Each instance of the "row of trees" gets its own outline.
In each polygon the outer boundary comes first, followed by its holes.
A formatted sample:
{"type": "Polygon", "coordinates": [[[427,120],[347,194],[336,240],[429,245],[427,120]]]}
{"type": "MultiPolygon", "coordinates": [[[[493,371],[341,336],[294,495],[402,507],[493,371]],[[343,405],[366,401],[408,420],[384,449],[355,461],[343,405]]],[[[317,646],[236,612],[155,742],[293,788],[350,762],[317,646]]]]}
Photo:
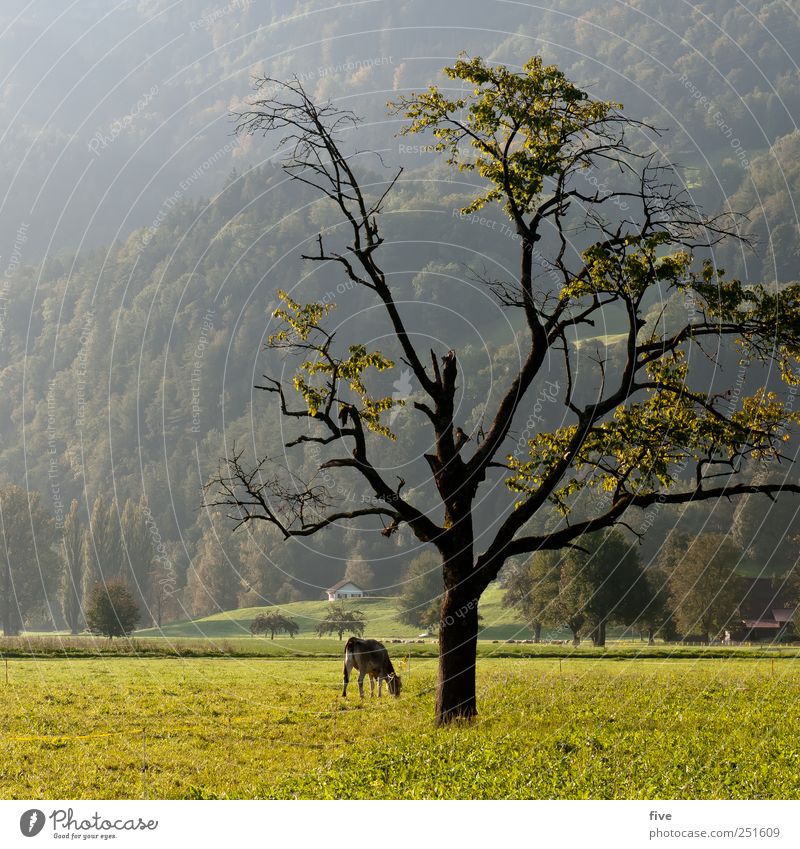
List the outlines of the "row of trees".
{"type": "Polygon", "coordinates": [[[516,608],[533,631],[537,642],[543,627],[569,628],[576,646],[584,634],[590,636],[594,645],[605,645],[607,627],[611,624],[636,625],[648,631],[650,639],[671,623],[665,577],[660,569],[643,570],[636,548],[616,529],[592,534],[576,548],[559,551],[539,551],[522,564],[514,564],[507,569],[504,578],[506,589],[504,604],[516,608]]]}
{"type": "MultiPolygon", "coordinates": [[[[352,633],[359,636],[363,635],[366,625],[366,618],[361,610],[348,607],[341,603],[330,605],[324,619],[316,625],[315,631],[319,637],[336,633],[341,641],[345,633],[352,633]]],[[[250,630],[253,635],[260,634],[269,634],[272,640],[276,634],[287,633],[292,639],[299,631],[299,626],[296,621],[278,612],[259,613],[251,623],[250,630]]]]}
{"type": "MultiPolygon", "coordinates": [[[[665,542],[655,566],[643,568],[636,545],[630,542],[617,530],[608,530],[587,536],[579,548],[538,552],[525,562],[509,567],[504,574],[505,593],[504,604],[519,611],[538,641],[543,627],[568,628],[576,645],[584,635],[590,637],[594,645],[604,646],[607,627],[612,624],[647,631],[651,643],[658,634],[667,640],[680,635],[696,634],[707,640],[734,626],[740,617],[742,587],[735,572],[742,554],[728,538],[720,534],[708,534],[691,537],[675,533],[665,542]]],[[[784,583],[792,583],[789,575],[784,583]]]]}
{"type": "Polygon", "coordinates": [[[86,611],[90,592],[97,583],[103,586],[119,580],[129,587],[136,610],[147,611],[147,619],[159,624],[170,602],[173,586],[168,558],[163,556],[149,526],[149,510],[143,502],[128,501],[121,507],[114,501],[107,503],[97,497],[87,518],[82,517],[79,503],[74,499],[59,524],[44,506],[40,494],[10,485],[0,492],[0,516],[4,543],[0,548],[0,621],[5,635],[16,635],[27,624],[51,625],[68,628],[75,635],[86,625],[86,611]]]}

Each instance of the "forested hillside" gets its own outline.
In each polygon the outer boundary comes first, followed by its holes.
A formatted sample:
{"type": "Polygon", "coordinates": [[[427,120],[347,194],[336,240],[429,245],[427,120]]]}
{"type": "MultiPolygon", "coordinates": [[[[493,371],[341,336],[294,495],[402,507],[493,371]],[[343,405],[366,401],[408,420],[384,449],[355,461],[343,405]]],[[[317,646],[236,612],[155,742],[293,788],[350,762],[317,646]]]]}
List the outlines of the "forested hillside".
{"type": "MultiPolygon", "coordinates": [[[[317,98],[334,97],[367,119],[352,148],[382,152],[357,159],[378,186],[400,165],[404,169],[387,210],[382,258],[412,330],[440,353],[457,347],[465,384],[463,431],[477,439],[488,407],[519,358],[517,319],[499,307],[480,278],[502,279],[514,275],[515,239],[497,208],[467,218],[458,211],[471,186],[422,142],[395,136],[400,124],[385,113],[385,102],[398,93],[426,86],[453,55],[452,44],[514,67],[539,52],[597,96],[623,102],[627,113],[665,128],[657,143],[694,201],[709,209],[749,212],[742,227],[758,236],[756,252],[724,247],[714,259],[747,279],[781,285],[797,279],[798,219],[791,198],[800,188],[800,134],[791,117],[800,111],[800,16],[783,0],[733,4],[723,0],[672,5],[659,2],[559,2],[558,10],[507,3],[464,2],[454,24],[448,2],[372,2],[325,9],[308,2],[235,3],[218,7],[196,0],[173,6],[142,0],[104,18],[100,0],[71,11],[57,38],[47,28],[53,13],[41,6],[2,14],[7,31],[41,35],[40,49],[56,50],[72,31],[74,44],[50,71],[76,84],[68,97],[50,84],[31,95],[32,57],[3,52],[0,71],[11,74],[0,94],[0,120],[7,127],[0,173],[7,190],[0,213],[2,269],[0,324],[0,474],[5,482],[41,492],[41,504],[60,524],[73,498],[87,517],[97,495],[108,505],[141,502],[176,571],[182,613],[205,615],[224,607],[311,598],[362,560],[370,565],[373,587],[392,594],[416,551],[411,536],[333,527],[313,540],[282,542],[275,532],[252,526],[232,537],[231,522],[202,508],[202,485],[235,445],[248,454],[266,445],[279,466],[285,439],[275,397],[255,388],[265,374],[292,373],[293,363],[264,350],[280,288],[298,299],[336,301],[335,325],[380,348],[388,330],[365,293],[349,288],[333,266],[303,263],[320,229],[336,224],[330,208],[286,181],[267,140],[234,136],[231,115],[249,95],[251,74],[298,77],[317,98]],[[79,32],[96,25],[118,46],[108,57],[85,53],[79,32]]],[[[751,570],[784,571],[795,544],[784,537],[798,505],[748,501],[689,507],[681,520],[687,528],[733,529],[751,570]]],[[[407,482],[407,493],[426,472],[411,404],[399,409],[391,426],[402,438],[387,445],[382,466],[407,482]]],[[[721,353],[725,384],[743,391],[773,377],[750,369],[728,350],[721,353]]],[[[376,388],[410,402],[414,391],[396,351],[388,349],[397,367],[375,377],[376,388]]],[[[618,330],[611,315],[606,326],[573,342],[587,362],[599,347],[614,356],[618,330]]],[[[649,558],[678,516],[666,506],[648,517],[644,553],[649,558]]],[[[498,477],[490,499],[481,508],[486,522],[513,499],[498,477]]],[[[545,380],[535,389],[537,421],[556,426],[545,380]]],[[[307,481],[317,475],[319,452],[308,446],[302,470],[307,481]]],[[[718,378],[710,362],[699,371],[705,390],[712,390],[718,378]]],[[[602,190],[607,175],[588,173],[587,182],[602,190]]],[[[648,318],[656,321],[663,305],[653,302],[648,318]]],[[[547,380],[564,381],[555,362],[547,380]]]]}

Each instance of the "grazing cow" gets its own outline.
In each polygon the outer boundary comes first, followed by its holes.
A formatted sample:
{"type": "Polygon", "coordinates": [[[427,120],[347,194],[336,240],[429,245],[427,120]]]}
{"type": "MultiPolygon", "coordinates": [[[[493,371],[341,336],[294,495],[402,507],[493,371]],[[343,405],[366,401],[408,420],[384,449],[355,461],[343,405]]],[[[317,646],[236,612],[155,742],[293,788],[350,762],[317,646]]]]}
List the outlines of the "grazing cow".
{"type": "Polygon", "coordinates": [[[359,672],[358,683],[360,696],[364,698],[364,691],[363,682],[366,675],[370,675],[370,695],[374,695],[375,678],[378,680],[378,696],[382,696],[382,683],[386,679],[389,693],[396,697],[400,696],[401,680],[394,669],[385,646],[377,640],[350,637],[345,645],[344,668],[344,676],[342,696],[345,698],[351,670],[355,669],[359,672]]]}

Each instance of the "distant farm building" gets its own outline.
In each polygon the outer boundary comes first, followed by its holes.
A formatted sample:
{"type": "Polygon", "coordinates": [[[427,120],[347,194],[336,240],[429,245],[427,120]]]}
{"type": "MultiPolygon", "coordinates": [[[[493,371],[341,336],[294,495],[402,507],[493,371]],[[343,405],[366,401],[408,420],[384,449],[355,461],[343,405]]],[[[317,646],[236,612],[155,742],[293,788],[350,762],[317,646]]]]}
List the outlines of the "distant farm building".
{"type": "Polygon", "coordinates": [[[733,630],[732,637],[738,641],[779,641],[793,638],[795,634],[792,620],[796,609],[786,597],[786,590],[782,584],[776,584],[768,578],[745,579],[741,579],[743,592],[740,607],[741,622],[733,630]]]}
{"type": "Polygon", "coordinates": [[[356,598],[363,598],[367,593],[360,587],[351,581],[347,580],[343,580],[326,590],[328,600],[332,602],[335,601],[356,598]]]}

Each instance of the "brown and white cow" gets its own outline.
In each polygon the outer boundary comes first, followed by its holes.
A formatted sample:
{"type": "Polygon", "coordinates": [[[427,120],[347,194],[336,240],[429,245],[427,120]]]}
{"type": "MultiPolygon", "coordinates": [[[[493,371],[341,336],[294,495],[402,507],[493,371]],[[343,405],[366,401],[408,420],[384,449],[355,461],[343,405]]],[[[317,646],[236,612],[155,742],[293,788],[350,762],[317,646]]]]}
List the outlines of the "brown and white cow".
{"type": "Polygon", "coordinates": [[[382,684],[385,679],[390,694],[396,697],[400,696],[401,686],[401,680],[394,669],[385,646],[377,640],[350,637],[345,646],[343,682],[342,696],[345,697],[351,672],[354,668],[359,672],[358,683],[360,696],[364,698],[364,691],[363,682],[366,675],[370,676],[370,695],[374,695],[375,678],[378,680],[378,696],[382,696],[382,684]]]}

